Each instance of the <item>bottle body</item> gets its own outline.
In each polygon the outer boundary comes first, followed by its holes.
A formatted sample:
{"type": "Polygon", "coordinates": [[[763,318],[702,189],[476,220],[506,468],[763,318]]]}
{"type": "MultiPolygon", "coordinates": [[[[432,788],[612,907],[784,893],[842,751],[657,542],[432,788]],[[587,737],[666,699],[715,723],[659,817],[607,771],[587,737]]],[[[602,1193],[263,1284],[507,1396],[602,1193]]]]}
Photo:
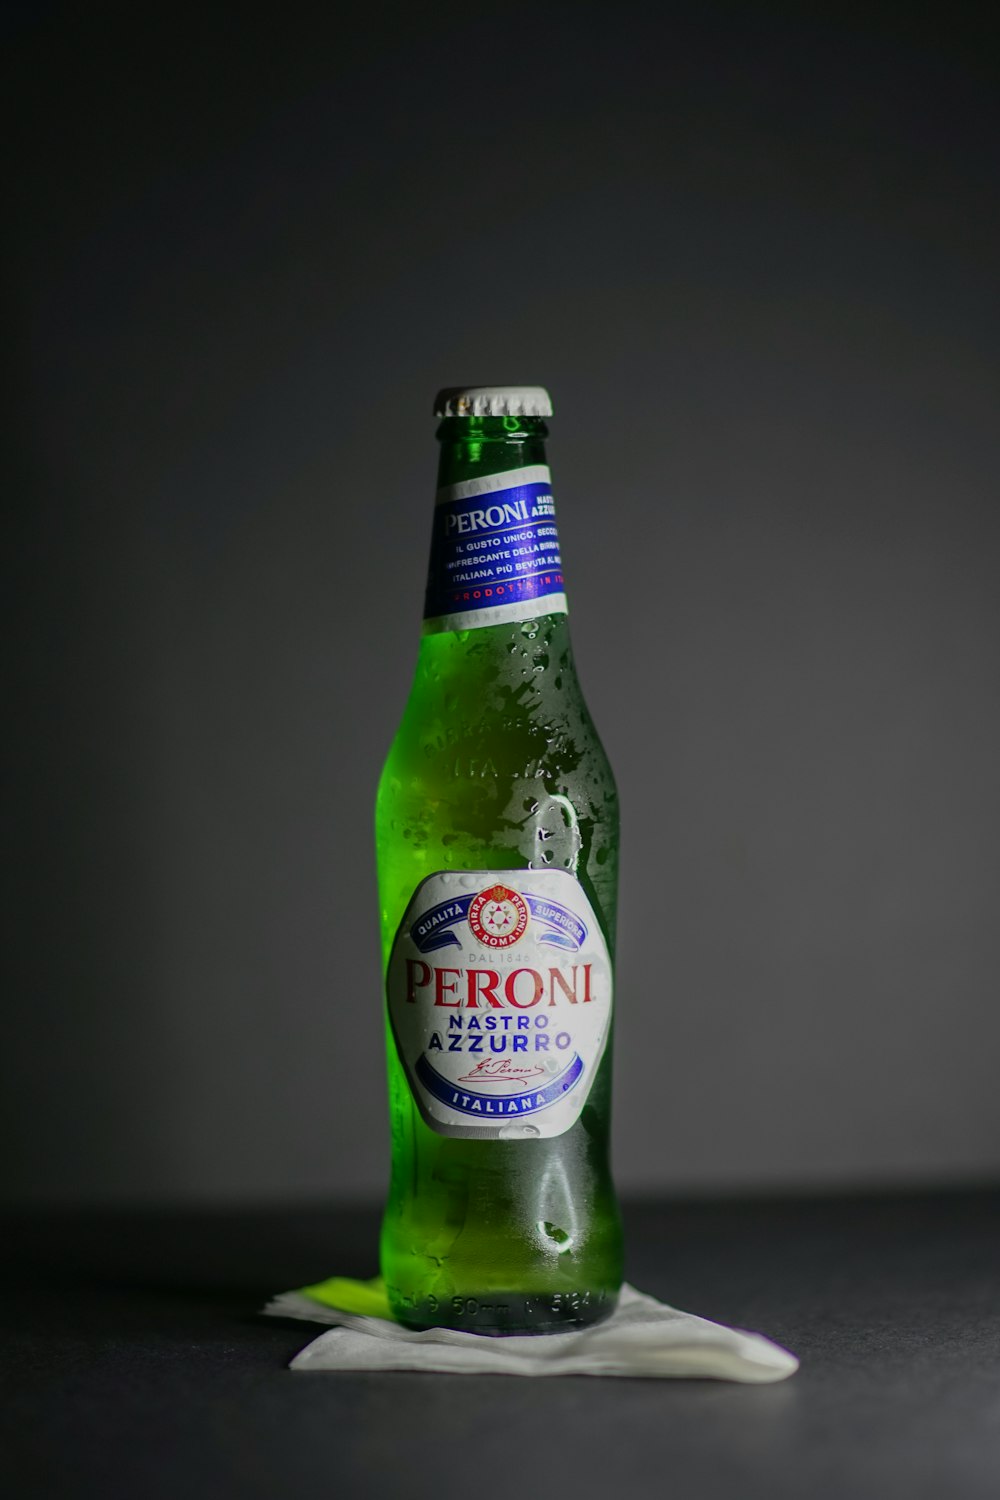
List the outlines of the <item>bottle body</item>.
{"type": "MultiPolygon", "coordinates": [[[[393,1171],[382,1231],[382,1270],[394,1315],[410,1327],[446,1326],[490,1334],[556,1331],[597,1320],[613,1310],[621,1280],[621,1227],[609,1169],[612,973],[617,880],[618,816],[614,779],[577,683],[565,612],[520,616],[516,605],[499,622],[461,630],[435,628],[423,637],[412,691],[379,785],[376,822],[383,956],[389,999],[386,1017],[393,1171]]],[[[525,472],[543,453],[541,422],[455,419],[442,427],[442,482],[525,472]]]]}

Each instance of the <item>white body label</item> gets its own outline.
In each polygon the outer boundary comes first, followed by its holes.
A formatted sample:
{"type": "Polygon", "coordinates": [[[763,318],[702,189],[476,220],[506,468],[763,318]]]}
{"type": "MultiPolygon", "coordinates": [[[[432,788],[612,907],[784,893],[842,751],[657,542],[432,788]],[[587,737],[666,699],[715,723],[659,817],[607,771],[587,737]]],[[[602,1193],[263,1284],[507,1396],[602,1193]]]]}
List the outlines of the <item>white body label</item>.
{"type": "Polygon", "coordinates": [[[607,946],[590,902],[575,876],[560,870],[440,872],[427,877],[415,890],[395,939],[387,972],[388,1007],[397,1049],[422,1116],[431,1129],[448,1136],[521,1139],[560,1136],[579,1119],[608,1038],[613,1002],[613,974],[607,946]]]}

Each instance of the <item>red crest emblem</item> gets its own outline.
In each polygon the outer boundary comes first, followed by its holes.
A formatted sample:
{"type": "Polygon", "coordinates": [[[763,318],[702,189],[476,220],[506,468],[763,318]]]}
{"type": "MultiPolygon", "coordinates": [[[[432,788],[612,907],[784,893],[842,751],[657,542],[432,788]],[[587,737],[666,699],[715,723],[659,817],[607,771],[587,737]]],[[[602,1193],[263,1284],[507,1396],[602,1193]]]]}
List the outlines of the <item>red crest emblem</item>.
{"type": "Polygon", "coordinates": [[[469,926],[476,939],[485,947],[497,949],[511,946],[523,936],[527,928],[529,917],[527,905],[518,892],[499,883],[480,892],[472,901],[468,915],[469,926]]]}

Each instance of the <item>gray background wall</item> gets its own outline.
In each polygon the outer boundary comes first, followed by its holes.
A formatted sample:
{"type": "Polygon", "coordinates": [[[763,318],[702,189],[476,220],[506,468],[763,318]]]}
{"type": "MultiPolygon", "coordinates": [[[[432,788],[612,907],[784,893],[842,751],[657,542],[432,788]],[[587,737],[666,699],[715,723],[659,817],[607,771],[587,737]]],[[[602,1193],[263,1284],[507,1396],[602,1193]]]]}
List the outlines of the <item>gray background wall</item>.
{"type": "Polygon", "coordinates": [[[436,453],[429,404],[436,386],[468,379],[544,381],[556,398],[551,447],[578,658],[622,788],[624,825],[616,1150],[622,1186],[650,1190],[994,1177],[1000,1167],[998,782],[999,778],[997,37],[956,10],[917,17],[885,8],[525,6],[279,11],[255,21],[246,8],[53,7],[15,25],[4,54],[14,358],[13,673],[4,743],[12,761],[2,1148],[10,1198],[161,1198],[379,1194],[386,1154],[370,803],[415,657],[436,453]]]}

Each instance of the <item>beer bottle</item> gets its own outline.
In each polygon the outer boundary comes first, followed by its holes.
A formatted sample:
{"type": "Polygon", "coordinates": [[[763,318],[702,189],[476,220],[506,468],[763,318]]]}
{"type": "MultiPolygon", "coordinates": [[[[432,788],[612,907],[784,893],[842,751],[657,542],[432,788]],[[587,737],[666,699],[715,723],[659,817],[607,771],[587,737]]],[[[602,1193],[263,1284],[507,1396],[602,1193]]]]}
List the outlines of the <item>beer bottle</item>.
{"type": "Polygon", "coordinates": [[[543,388],[498,386],[444,390],[435,405],[441,450],[423,634],[412,690],[380,781],[376,815],[392,1143],[391,1183],[381,1237],[381,1269],[395,1318],[410,1328],[441,1326],[485,1334],[548,1333],[594,1322],[612,1312],[622,1279],[621,1225],[608,1162],[618,817],[615,782],[578,684],[571,647],[555,511],[545,447],[550,401],[543,388]]]}

